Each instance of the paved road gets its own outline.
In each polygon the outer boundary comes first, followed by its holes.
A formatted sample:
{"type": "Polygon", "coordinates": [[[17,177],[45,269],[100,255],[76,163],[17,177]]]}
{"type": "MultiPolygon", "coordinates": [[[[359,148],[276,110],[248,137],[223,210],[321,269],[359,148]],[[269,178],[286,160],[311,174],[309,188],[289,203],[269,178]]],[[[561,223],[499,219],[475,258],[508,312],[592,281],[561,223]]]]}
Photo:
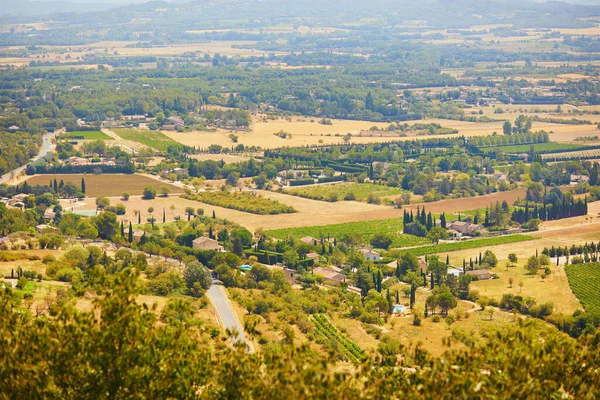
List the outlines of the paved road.
{"type": "Polygon", "coordinates": [[[219,318],[224,328],[231,330],[235,329],[238,333],[237,337],[233,338],[234,343],[241,341],[245,341],[247,345],[248,353],[253,351],[252,345],[245,336],[243,327],[242,327],[238,318],[232,308],[224,288],[220,284],[213,280],[213,285],[208,289],[208,294],[219,316],[219,318]]]}
{"type": "MultiPolygon", "coordinates": [[[[46,153],[54,148],[54,145],[52,144],[50,139],[54,137],[56,133],[48,133],[43,136],[43,143],[39,153],[36,157],[31,160],[33,162],[43,157],[46,153]]],[[[24,165],[9,172],[1,176],[0,177],[0,183],[3,183],[17,176],[26,169],[27,165],[24,165]]]]}

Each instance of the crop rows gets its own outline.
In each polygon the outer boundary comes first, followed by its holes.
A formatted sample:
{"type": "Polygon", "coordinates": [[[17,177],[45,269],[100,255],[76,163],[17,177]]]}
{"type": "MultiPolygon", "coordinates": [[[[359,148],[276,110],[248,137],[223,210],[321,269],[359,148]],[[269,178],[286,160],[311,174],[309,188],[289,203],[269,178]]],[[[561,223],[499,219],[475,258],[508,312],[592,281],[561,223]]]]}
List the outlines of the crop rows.
{"type": "Polygon", "coordinates": [[[347,337],[334,327],[324,315],[319,314],[315,314],[312,320],[316,328],[317,332],[331,341],[339,343],[339,345],[337,349],[344,357],[354,362],[358,362],[364,359],[366,355],[364,351],[347,337]]]}
{"type": "Polygon", "coordinates": [[[313,226],[293,228],[286,228],[266,231],[268,234],[279,239],[284,239],[289,236],[299,238],[310,236],[318,239],[322,238],[333,238],[340,240],[349,233],[361,235],[363,243],[369,243],[370,239],[377,233],[389,234],[392,239],[392,243],[391,247],[409,247],[432,243],[428,239],[405,234],[401,233],[403,229],[402,217],[393,219],[364,221],[335,224],[320,226],[313,226]]]}
{"type": "Polygon", "coordinates": [[[562,161],[584,159],[591,159],[600,158],[600,149],[593,149],[589,150],[575,151],[567,152],[546,154],[542,155],[542,158],[547,161],[562,161]]]}
{"type": "Polygon", "coordinates": [[[600,263],[589,263],[585,264],[572,264],[565,267],[569,283],[574,293],[582,303],[586,311],[591,313],[600,314],[600,290],[598,284],[600,280],[600,263]]]}

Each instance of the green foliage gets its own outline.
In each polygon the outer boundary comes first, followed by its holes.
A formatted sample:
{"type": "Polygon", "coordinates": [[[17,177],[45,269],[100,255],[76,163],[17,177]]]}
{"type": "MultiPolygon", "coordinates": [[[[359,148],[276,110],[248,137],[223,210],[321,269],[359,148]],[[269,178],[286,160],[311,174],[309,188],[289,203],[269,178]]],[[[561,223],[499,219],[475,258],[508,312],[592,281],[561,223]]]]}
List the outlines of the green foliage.
{"type": "Polygon", "coordinates": [[[212,192],[202,192],[195,194],[187,194],[181,195],[182,198],[231,209],[262,215],[269,215],[289,213],[295,213],[296,211],[293,207],[280,203],[280,202],[245,192],[234,192],[214,191],[212,192]]]}

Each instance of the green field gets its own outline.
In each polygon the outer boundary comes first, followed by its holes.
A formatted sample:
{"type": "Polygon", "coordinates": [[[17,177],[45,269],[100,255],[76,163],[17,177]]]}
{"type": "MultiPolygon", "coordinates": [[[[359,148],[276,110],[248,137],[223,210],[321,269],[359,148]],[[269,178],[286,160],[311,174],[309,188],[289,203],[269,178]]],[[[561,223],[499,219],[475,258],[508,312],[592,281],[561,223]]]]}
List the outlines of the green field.
{"type": "Polygon", "coordinates": [[[60,136],[62,137],[75,139],[83,136],[83,140],[113,140],[113,138],[107,135],[100,131],[71,131],[73,132],[68,132],[60,136]]]}
{"type": "Polygon", "coordinates": [[[600,290],[598,287],[598,281],[600,281],[600,263],[589,263],[585,264],[571,264],[565,267],[569,283],[574,293],[584,306],[586,311],[591,313],[600,314],[600,290]]]}
{"type": "Polygon", "coordinates": [[[311,236],[317,238],[334,238],[339,240],[349,233],[353,233],[361,235],[363,239],[363,243],[368,243],[375,233],[385,233],[390,235],[392,239],[392,243],[391,247],[408,247],[421,245],[430,243],[429,239],[403,234],[402,232],[403,226],[401,217],[395,219],[377,220],[371,221],[353,222],[320,226],[315,226],[270,230],[266,233],[280,240],[289,236],[300,238],[307,236],[311,236]]]}
{"type": "MultiPolygon", "coordinates": [[[[580,149],[585,146],[578,144],[560,143],[552,142],[547,143],[541,143],[533,144],[534,151],[539,152],[567,151],[568,150],[580,149]]],[[[489,153],[493,152],[496,149],[501,149],[505,153],[528,153],[532,145],[530,144],[523,144],[521,145],[516,145],[493,147],[482,148],[482,151],[489,153]]]]}
{"type": "Polygon", "coordinates": [[[403,192],[400,189],[386,186],[366,183],[355,183],[350,182],[346,183],[328,184],[317,185],[306,187],[302,187],[286,190],[285,193],[305,198],[332,202],[337,201],[350,200],[352,195],[356,201],[368,202],[369,194],[377,198],[387,196],[399,195],[403,192]]]}
{"type": "Polygon", "coordinates": [[[511,235],[488,238],[475,239],[452,243],[443,243],[435,245],[418,247],[408,250],[392,250],[389,256],[392,257],[398,256],[401,252],[409,252],[417,256],[448,252],[484,247],[534,240],[539,239],[532,236],[518,234],[520,235],[511,235]]]}
{"type": "Polygon", "coordinates": [[[187,194],[181,195],[182,198],[231,209],[262,215],[271,215],[289,213],[294,213],[297,211],[292,207],[280,202],[245,192],[233,192],[213,191],[211,192],[202,192],[195,194],[187,194]]]}
{"type": "Polygon", "coordinates": [[[171,139],[162,133],[157,131],[143,130],[123,128],[113,130],[117,135],[126,140],[134,141],[155,149],[160,151],[165,152],[169,146],[180,146],[182,145],[171,139]]]}

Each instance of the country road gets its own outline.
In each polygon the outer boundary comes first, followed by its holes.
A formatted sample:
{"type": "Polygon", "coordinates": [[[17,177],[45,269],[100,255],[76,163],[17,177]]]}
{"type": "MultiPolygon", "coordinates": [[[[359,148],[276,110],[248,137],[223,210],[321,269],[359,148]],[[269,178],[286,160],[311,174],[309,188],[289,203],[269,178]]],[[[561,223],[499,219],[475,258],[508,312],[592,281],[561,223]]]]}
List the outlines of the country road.
{"type": "MultiPolygon", "coordinates": [[[[56,134],[56,132],[52,133],[48,133],[43,136],[43,143],[41,148],[37,156],[30,161],[33,162],[39,159],[45,155],[48,151],[52,150],[54,146],[51,142],[51,138],[53,138],[56,134]]],[[[21,172],[25,170],[27,166],[27,164],[15,169],[1,176],[0,177],[0,183],[4,183],[13,178],[14,177],[18,176],[21,172]]]]}
{"type": "MultiPolygon", "coordinates": [[[[210,300],[214,306],[219,317],[219,321],[225,329],[234,330],[238,331],[238,336],[232,339],[233,343],[237,343],[241,340],[246,342],[248,352],[251,353],[254,351],[252,344],[246,337],[242,326],[230,303],[225,290],[220,282],[217,281],[213,275],[213,282],[207,293],[210,300]]],[[[157,258],[162,259],[158,256],[153,256],[147,253],[130,249],[126,247],[122,247],[121,249],[126,249],[133,253],[144,253],[148,258],[155,259],[157,258]]],[[[173,258],[168,258],[164,261],[179,263],[179,261],[173,258]]],[[[118,249],[115,245],[109,242],[106,242],[107,245],[115,249],[118,249]]],[[[94,245],[98,243],[90,243],[94,245]]]]}
{"type": "Polygon", "coordinates": [[[245,337],[244,331],[237,316],[233,310],[224,289],[220,284],[213,280],[213,285],[208,289],[208,294],[219,316],[220,321],[224,328],[237,331],[238,335],[237,337],[233,338],[234,343],[241,341],[245,341],[247,346],[247,351],[251,353],[253,349],[251,342],[245,337]]]}

